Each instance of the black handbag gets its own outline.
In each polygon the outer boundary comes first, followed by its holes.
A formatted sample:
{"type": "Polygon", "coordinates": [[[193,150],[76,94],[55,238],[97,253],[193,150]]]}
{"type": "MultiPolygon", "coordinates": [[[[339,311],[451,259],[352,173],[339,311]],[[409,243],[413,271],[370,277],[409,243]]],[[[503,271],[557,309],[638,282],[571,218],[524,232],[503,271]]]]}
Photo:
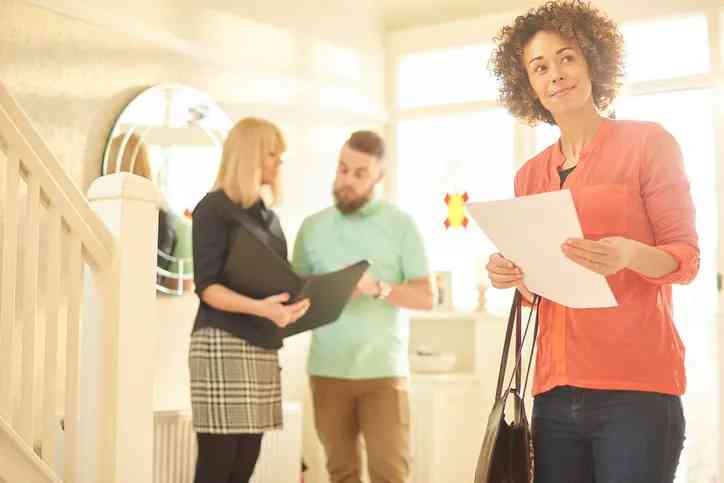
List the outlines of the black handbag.
{"type": "Polygon", "coordinates": [[[538,329],[538,309],[540,298],[535,296],[524,334],[521,338],[522,298],[520,292],[516,291],[510,311],[495,395],[495,403],[489,417],[475,472],[474,483],[529,483],[533,481],[533,450],[531,433],[524,406],[524,397],[531,365],[538,329]],[[521,387],[522,348],[529,329],[533,310],[536,313],[531,350],[526,373],[525,384],[521,387]],[[515,347],[515,364],[507,388],[503,389],[513,329],[514,325],[516,334],[515,347]],[[509,396],[513,398],[514,415],[511,423],[506,422],[505,411],[509,396]]]}

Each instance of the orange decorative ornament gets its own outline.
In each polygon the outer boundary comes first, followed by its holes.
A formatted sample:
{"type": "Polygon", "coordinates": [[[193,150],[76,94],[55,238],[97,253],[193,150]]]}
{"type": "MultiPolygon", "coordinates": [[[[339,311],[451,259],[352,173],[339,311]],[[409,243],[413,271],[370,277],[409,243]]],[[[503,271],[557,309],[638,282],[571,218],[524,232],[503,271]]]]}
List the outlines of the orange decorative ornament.
{"type": "Polygon", "coordinates": [[[467,228],[468,220],[466,216],[465,217],[464,206],[469,198],[467,192],[460,194],[446,194],[444,201],[448,208],[448,216],[444,223],[446,229],[451,228],[457,228],[462,227],[467,228]]]}

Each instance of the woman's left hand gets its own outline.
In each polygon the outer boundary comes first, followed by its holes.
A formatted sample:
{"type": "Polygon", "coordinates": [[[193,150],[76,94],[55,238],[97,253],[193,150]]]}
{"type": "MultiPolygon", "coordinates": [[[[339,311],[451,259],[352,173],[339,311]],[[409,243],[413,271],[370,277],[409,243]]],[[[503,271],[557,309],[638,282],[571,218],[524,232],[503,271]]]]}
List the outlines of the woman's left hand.
{"type": "Polygon", "coordinates": [[[629,266],[635,254],[636,244],[633,240],[621,237],[606,237],[598,241],[582,239],[568,239],[562,246],[562,251],[567,258],[592,271],[607,276],[612,275],[629,266]]]}

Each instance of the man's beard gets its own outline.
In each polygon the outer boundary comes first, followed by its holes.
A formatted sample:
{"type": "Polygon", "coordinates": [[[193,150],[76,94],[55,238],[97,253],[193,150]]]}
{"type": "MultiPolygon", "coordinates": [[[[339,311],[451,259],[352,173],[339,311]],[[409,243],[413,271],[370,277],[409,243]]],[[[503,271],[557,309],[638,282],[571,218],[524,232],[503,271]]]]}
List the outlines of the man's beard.
{"type": "Polygon", "coordinates": [[[337,209],[344,214],[350,214],[356,212],[365,205],[372,199],[374,190],[374,185],[367,192],[360,196],[349,200],[343,200],[339,195],[340,190],[334,189],[333,193],[337,209]]]}

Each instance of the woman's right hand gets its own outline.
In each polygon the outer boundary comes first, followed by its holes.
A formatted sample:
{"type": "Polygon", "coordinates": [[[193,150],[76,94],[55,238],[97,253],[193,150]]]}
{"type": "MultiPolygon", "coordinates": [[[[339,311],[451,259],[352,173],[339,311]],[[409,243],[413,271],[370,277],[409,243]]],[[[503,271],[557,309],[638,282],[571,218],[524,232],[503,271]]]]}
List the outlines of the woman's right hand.
{"type": "Polygon", "coordinates": [[[532,302],[533,297],[532,294],[525,285],[523,280],[524,276],[522,270],[509,260],[505,258],[499,253],[495,253],[490,256],[486,269],[492,286],[496,288],[503,289],[514,287],[518,289],[525,298],[532,302]]]}
{"type": "Polygon", "coordinates": [[[302,317],[306,313],[310,306],[310,299],[305,299],[289,305],[283,303],[289,300],[289,294],[283,293],[265,298],[261,300],[261,315],[270,320],[280,327],[284,327],[295,322],[302,317]]]}

